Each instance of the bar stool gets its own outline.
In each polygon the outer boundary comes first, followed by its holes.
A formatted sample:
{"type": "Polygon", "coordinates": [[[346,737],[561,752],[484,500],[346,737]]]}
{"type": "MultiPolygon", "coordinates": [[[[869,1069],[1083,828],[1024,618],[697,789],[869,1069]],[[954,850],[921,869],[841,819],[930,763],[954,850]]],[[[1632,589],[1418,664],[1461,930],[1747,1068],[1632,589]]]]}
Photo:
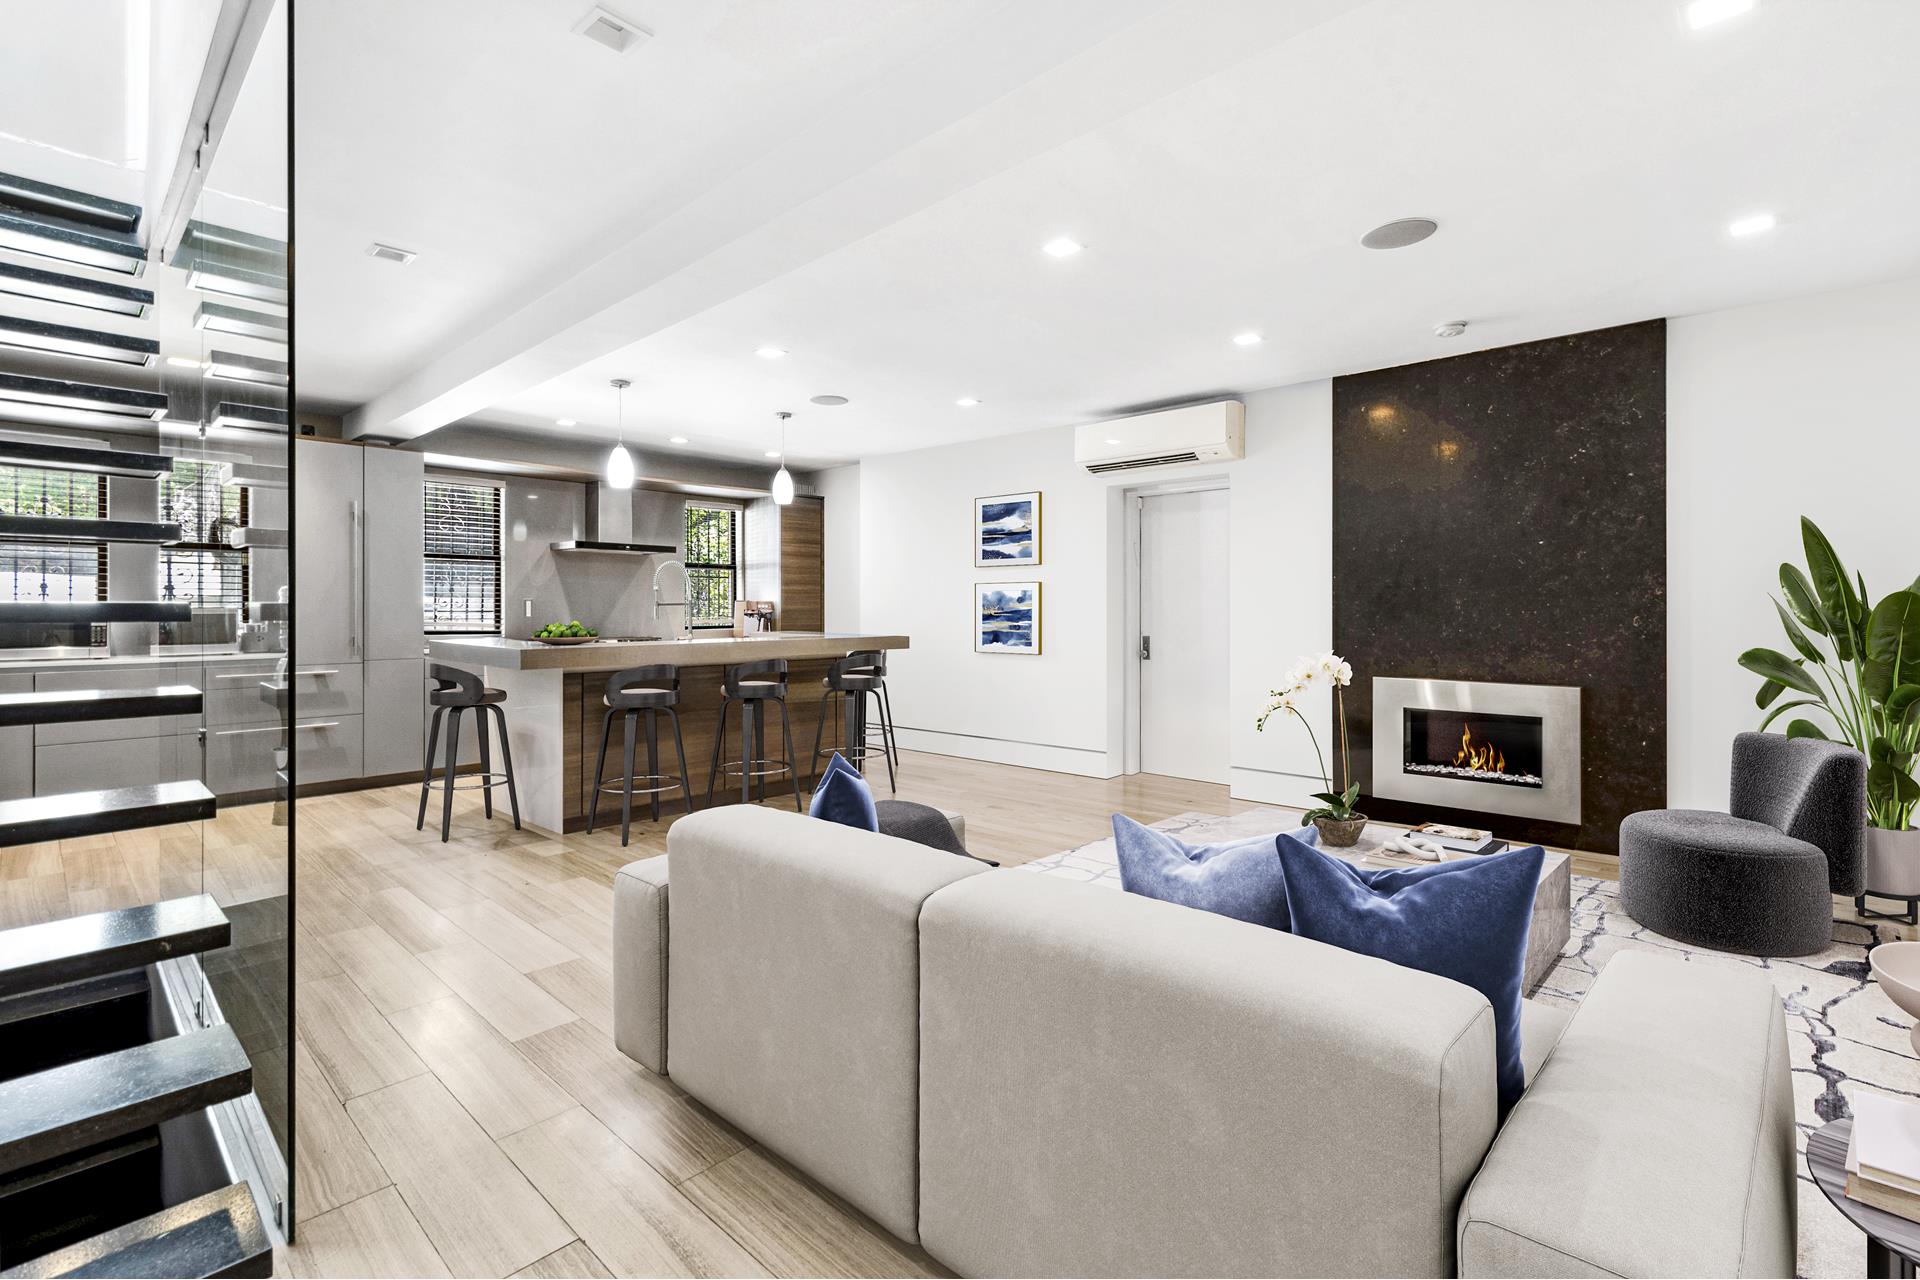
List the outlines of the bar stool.
{"type": "Polygon", "coordinates": [[[879,725],[882,739],[888,750],[889,758],[895,767],[899,767],[899,755],[891,708],[890,693],[886,683],[887,659],[885,650],[863,651],[868,659],[865,670],[878,679],[877,699],[881,713],[879,725]]]}
{"type": "Polygon", "coordinates": [[[723,776],[740,776],[742,803],[751,802],[755,780],[784,775],[791,777],[796,810],[804,812],[786,699],[789,667],[785,659],[768,659],[730,666],[723,671],[723,699],[712,757],[706,801],[711,806],[716,783],[723,776]],[[770,702],[780,705],[786,755],[779,759],[757,755],[765,736],[765,706],[770,702]],[[725,747],[728,710],[739,703],[743,753],[740,760],[722,762],[725,747]]]}
{"type": "Polygon", "coordinates": [[[824,689],[810,766],[817,778],[820,757],[838,752],[863,773],[868,756],[881,753],[887,764],[890,790],[897,792],[890,720],[885,703],[884,658],[880,651],[856,651],[832,663],[823,682],[824,689]],[[835,721],[838,745],[821,746],[830,711],[835,721]],[[867,698],[873,698],[880,712],[877,726],[867,719],[867,698]],[[880,736],[878,751],[873,745],[873,734],[877,730],[880,736]]]}
{"type": "Polygon", "coordinates": [[[595,830],[600,792],[618,789],[622,794],[621,844],[628,845],[633,798],[636,791],[647,796],[650,820],[658,822],[661,793],[681,789],[688,813],[692,812],[690,785],[681,731],[676,709],[679,698],[679,672],[676,666],[661,664],[625,669],[609,677],[603,700],[606,707],[586,830],[589,835],[595,830]],[[604,764],[615,715],[623,718],[625,753],[623,779],[612,783],[604,781],[604,764]],[[659,774],[657,719],[663,712],[671,721],[679,771],[678,775],[659,774]],[[644,715],[648,773],[635,775],[636,727],[644,715]],[[643,780],[649,785],[636,788],[635,782],[643,780]]]}
{"type": "Polygon", "coordinates": [[[460,789],[480,788],[483,793],[483,812],[489,820],[492,816],[491,789],[504,784],[507,788],[516,831],[521,827],[507,727],[501,704],[507,699],[504,691],[485,687],[478,676],[459,668],[431,663],[427,671],[438,687],[428,696],[434,709],[424,763],[417,829],[422,829],[433,779],[432,766],[443,717],[451,711],[442,775],[444,793],[441,841],[448,842],[462,712],[473,709],[481,713],[476,716],[481,768],[477,781],[466,783],[460,789]],[[501,773],[492,772],[487,715],[489,711],[497,718],[504,767],[501,773]]]}

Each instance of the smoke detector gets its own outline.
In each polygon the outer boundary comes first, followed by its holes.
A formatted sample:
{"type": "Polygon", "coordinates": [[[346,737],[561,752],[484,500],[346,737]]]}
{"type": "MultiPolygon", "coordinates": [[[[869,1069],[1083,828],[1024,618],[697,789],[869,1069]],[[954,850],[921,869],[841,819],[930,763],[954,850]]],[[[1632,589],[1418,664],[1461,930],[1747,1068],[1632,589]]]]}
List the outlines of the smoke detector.
{"type": "Polygon", "coordinates": [[[585,14],[574,26],[573,31],[617,53],[628,53],[651,38],[651,32],[621,17],[605,7],[596,5],[585,14]]]}
{"type": "Polygon", "coordinates": [[[383,243],[375,242],[370,245],[367,251],[367,255],[383,261],[404,265],[411,262],[418,255],[414,252],[383,243]]]}
{"type": "Polygon", "coordinates": [[[1441,323],[1436,325],[1433,330],[1434,336],[1441,338],[1454,338],[1463,335],[1469,326],[1467,321],[1460,320],[1441,323]]]}

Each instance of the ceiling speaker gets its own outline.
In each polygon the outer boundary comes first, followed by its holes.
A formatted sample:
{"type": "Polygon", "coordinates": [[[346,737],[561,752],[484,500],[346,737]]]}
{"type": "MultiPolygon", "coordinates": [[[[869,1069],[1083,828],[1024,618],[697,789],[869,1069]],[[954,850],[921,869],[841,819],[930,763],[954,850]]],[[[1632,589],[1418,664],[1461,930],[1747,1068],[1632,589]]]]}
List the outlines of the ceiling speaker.
{"type": "Polygon", "coordinates": [[[1375,228],[1364,235],[1360,241],[1363,246],[1372,249],[1395,249],[1409,246],[1429,238],[1437,229],[1437,222],[1426,218],[1407,218],[1389,222],[1375,228]]]}

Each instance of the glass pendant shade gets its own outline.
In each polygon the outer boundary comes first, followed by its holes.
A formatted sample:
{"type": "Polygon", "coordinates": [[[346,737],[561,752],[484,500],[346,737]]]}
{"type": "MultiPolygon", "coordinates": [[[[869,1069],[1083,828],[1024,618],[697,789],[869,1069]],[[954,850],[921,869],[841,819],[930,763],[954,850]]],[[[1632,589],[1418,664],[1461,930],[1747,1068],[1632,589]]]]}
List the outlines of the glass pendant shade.
{"type": "Polygon", "coordinates": [[[783,464],[774,477],[771,490],[773,499],[777,505],[789,505],[794,501],[795,489],[793,478],[783,464]]]}
{"type": "Polygon", "coordinates": [[[609,453],[606,466],[606,480],[610,487],[624,490],[633,488],[636,472],[633,457],[624,445],[617,444],[609,453]]]}

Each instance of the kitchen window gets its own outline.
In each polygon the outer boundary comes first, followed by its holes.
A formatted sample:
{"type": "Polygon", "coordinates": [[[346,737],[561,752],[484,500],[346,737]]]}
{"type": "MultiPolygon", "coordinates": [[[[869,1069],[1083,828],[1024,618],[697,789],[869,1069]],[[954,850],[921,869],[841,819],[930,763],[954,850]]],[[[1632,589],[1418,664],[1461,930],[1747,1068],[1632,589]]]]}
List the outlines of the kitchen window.
{"type": "Polygon", "coordinates": [[[501,490],[492,485],[429,479],[424,486],[424,610],[426,631],[431,634],[499,634],[501,630],[502,524],[501,490]]]}
{"type": "Polygon", "coordinates": [[[249,526],[248,489],[221,485],[219,464],[175,458],[173,469],[160,479],[159,520],[180,525],[181,542],[160,548],[158,599],[185,600],[198,605],[228,609],[241,609],[249,601],[249,552],[229,545],[229,534],[249,526]]]}
{"type": "Polygon", "coordinates": [[[690,627],[732,627],[735,601],[738,593],[740,509],[716,504],[689,503],[686,508],[685,564],[687,569],[688,621],[690,627]]]}
{"type": "MultiPolygon", "coordinates": [[[[105,543],[51,544],[0,540],[0,598],[10,602],[43,603],[106,600],[107,560],[105,543]]],[[[108,510],[106,477],[26,467],[0,466],[0,514],[40,518],[103,518],[108,510]]],[[[0,645],[10,647],[42,645],[52,639],[37,628],[10,627],[0,645]]],[[[83,634],[67,637],[67,643],[88,643],[93,637],[83,634]]]]}

